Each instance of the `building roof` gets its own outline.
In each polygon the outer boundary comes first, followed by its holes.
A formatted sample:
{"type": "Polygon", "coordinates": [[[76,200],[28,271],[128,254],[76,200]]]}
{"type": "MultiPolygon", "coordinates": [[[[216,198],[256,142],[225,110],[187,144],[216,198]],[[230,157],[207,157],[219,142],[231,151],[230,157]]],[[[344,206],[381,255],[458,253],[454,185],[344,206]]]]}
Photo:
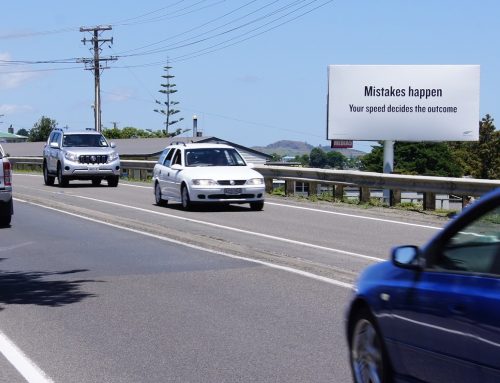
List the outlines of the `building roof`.
{"type": "Polygon", "coordinates": [[[24,141],[28,139],[28,137],[20,135],[9,133],[4,132],[0,132],[0,142],[19,141],[24,141]]]}
{"type": "MultiPolygon", "coordinates": [[[[211,136],[208,137],[184,137],[162,138],[146,138],[124,139],[119,139],[107,140],[114,142],[117,150],[121,156],[134,157],[153,157],[157,156],[162,152],[164,148],[173,143],[178,142],[183,142],[187,143],[191,142],[204,143],[218,143],[230,145],[241,151],[246,153],[247,157],[258,158],[265,162],[273,157],[263,152],[257,151],[239,144],[234,143],[211,136]]],[[[46,142],[8,142],[2,144],[6,153],[13,157],[38,157],[42,156],[44,146],[46,142]]]]}

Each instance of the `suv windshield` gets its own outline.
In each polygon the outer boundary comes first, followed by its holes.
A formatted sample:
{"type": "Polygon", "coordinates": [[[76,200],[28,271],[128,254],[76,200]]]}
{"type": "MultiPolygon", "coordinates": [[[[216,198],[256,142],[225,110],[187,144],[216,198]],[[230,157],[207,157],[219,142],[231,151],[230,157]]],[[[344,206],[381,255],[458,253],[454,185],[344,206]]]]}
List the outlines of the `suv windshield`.
{"type": "Polygon", "coordinates": [[[198,149],[185,149],[185,163],[187,167],[206,166],[246,166],[246,163],[239,153],[234,148],[202,148],[198,149]]]}
{"type": "Polygon", "coordinates": [[[68,135],[64,135],[63,142],[63,146],[70,147],[107,147],[108,145],[105,139],[102,135],[98,134],[72,134],[68,135]]]}

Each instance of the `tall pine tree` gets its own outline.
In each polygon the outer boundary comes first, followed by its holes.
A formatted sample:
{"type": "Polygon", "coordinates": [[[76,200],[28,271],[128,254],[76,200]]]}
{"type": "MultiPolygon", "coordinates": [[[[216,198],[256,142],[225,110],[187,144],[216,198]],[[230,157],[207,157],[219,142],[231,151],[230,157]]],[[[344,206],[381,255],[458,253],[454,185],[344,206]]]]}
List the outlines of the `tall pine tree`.
{"type": "Polygon", "coordinates": [[[170,74],[170,70],[172,67],[167,64],[164,68],[165,74],[161,76],[166,82],[161,84],[162,89],[158,91],[164,95],[165,95],[166,99],[165,101],[154,100],[157,104],[162,105],[163,109],[154,109],[155,112],[162,114],[165,118],[165,130],[164,130],[166,137],[173,137],[183,133],[191,129],[187,129],[183,130],[179,128],[170,134],[169,127],[183,120],[183,118],[173,119],[174,115],[181,111],[174,107],[180,103],[171,99],[171,95],[177,92],[176,84],[172,82],[175,76],[170,74]]]}

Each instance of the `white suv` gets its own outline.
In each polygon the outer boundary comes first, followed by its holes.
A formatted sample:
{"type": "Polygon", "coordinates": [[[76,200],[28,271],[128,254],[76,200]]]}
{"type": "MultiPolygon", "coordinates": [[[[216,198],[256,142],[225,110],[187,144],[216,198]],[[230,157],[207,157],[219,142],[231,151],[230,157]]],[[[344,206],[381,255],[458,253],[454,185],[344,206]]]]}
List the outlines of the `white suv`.
{"type": "Polygon", "coordinates": [[[11,164],[6,157],[2,147],[0,144],[0,227],[5,227],[10,225],[13,212],[12,187],[11,179],[12,181],[11,164]]]}
{"type": "Polygon", "coordinates": [[[69,180],[91,180],[93,185],[98,186],[104,178],[110,187],[115,187],[118,185],[120,173],[120,159],[114,143],[109,143],[101,133],[92,130],[86,131],[64,131],[60,129],[56,129],[51,132],[43,151],[43,169],[44,181],[46,185],[53,185],[57,176],[59,186],[63,187],[68,185],[69,180]]]}
{"type": "Polygon", "coordinates": [[[238,151],[229,145],[217,144],[182,143],[169,146],[164,149],[153,171],[153,184],[156,204],[163,205],[170,201],[181,202],[184,209],[189,209],[193,203],[249,203],[252,210],[263,210],[265,189],[263,176],[248,165],[238,151]]]}

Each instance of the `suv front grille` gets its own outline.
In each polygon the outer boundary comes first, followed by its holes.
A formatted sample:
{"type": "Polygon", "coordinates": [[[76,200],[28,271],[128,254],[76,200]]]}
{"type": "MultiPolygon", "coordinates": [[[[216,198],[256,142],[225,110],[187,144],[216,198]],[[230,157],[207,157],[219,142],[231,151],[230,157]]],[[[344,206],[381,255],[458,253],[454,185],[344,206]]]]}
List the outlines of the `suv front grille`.
{"type": "MultiPolygon", "coordinates": [[[[231,185],[231,181],[229,180],[219,180],[217,181],[219,185],[231,185]]],[[[234,180],[234,184],[232,185],[244,185],[246,181],[247,180],[234,180]]]]}
{"type": "Polygon", "coordinates": [[[79,158],[79,162],[83,164],[103,164],[107,163],[108,156],[106,155],[81,155],[79,158]]]}

